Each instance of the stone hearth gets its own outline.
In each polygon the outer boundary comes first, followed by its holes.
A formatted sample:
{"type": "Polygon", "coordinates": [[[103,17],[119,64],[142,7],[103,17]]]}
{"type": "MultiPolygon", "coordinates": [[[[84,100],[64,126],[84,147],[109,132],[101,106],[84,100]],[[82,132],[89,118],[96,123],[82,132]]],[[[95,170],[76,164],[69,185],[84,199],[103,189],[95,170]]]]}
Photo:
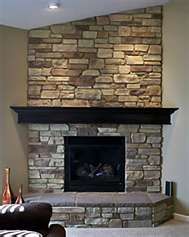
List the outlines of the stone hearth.
{"type": "Polygon", "coordinates": [[[127,228],[134,227],[149,227],[156,226],[172,217],[173,211],[173,199],[162,194],[150,194],[141,192],[133,193],[135,192],[127,193],[68,193],[56,194],[31,194],[25,197],[26,202],[50,202],[53,206],[53,215],[51,219],[51,223],[58,223],[67,227],[116,227],[120,228],[123,227],[127,228]]]}

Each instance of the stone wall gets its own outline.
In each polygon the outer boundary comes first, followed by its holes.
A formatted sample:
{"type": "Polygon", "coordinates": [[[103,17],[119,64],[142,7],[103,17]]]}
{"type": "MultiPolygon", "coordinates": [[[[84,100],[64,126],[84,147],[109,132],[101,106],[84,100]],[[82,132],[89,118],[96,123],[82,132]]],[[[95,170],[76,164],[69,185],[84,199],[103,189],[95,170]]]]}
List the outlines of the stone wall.
{"type": "MultiPolygon", "coordinates": [[[[28,64],[29,68],[28,77],[28,105],[35,106],[87,106],[110,107],[161,107],[161,99],[162,89],[161,85],[162,71],[162,11],[161,7],[156,7],[120,13],[63,24],[50,26],[30,31],[28,37],[28,64]]],[[[161,157],[162,135],[161,126],[145,125],[97,125],[92,124],[84,125],[65,124],[61,125],[49,124],[45,125],[31,124],[29,128],[29,187],[31,191],[56,191],[64,189],[64,136],[91,135],[118,135],[126,136],[126,191],[138,191],[159,192],[161,188],[161,157]]]]}
{"type": "Polygon", "coordinates": [[[28,90],[28,104],[36,106],[101,106],[99,107],[110,106],[157,107],[161,106],[161,67],[162,53],[161,45],[162,37],[161,33],[162,29],[162,11],[161,7],[155,7],[129,12],[119,13],[107,16],[97,17],[65,24],[55,25],[39,29],[36,29],[29,32],[28,58],[29,71],[28,90]]]}
{"type": "Polygon", "coordinates": [[[54,124],[31,124],[29,127],[29,187],[31,191],[59,191],[64,190],[64,136],[126,136],[126,162],[125,177],[126,191],[138,191],[159,192],[161,185],[160,179],[161,177],[161,157],[162,135],[162,130],[161,126],[157,125],[105,125],[89,124],[85,125],[77,124],[76,125],[70,124],[60,124],[62,125],[54,124]]]}
{"type": "Polygon", "coordinates": [[[126,207],[121,206],[115,207],[96,207],[92,206],[84,207],[53,207],[53,214],[51,220],[51,224],[60,224],[65,227],[81,227],[85,228],[94,227],[126,228],[149,227],[155,227],[172,218],[173,212],[173,203],[169,201],[168,202],[164,202],[153,206],[149,205],[137,206],[129,205],[126,207]]]}

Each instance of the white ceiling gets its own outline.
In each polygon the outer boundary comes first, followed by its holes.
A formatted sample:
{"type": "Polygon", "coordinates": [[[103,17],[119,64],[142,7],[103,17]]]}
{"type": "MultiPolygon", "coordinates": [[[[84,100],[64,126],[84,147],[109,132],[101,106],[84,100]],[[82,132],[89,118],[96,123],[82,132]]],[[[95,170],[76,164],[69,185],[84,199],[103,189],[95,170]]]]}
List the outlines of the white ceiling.
{"type": "Polygon", "coordinates": [[[57,23],[62,23],[86,18],[95,16],[104,15],[116,12],[147,7],[152,6],[165,4],[169,0],[59,0],[61,7],[56,10],[48,10],[48,4],[57,0],[0,0],[0,25],[4,25],[26,29],[36,28],[39,27],[57,23]]]}

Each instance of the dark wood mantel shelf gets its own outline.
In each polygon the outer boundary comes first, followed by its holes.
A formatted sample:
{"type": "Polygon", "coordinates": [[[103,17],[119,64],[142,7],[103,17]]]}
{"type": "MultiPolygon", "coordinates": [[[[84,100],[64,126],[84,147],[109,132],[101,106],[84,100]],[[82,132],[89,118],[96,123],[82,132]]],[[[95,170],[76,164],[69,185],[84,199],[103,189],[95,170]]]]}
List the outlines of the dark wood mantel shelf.
{"type": "Polygon", "coordinates": [[[59,124],[64,123],[111,123],[116,124],[114,123],[129,124],[171,124],[171,114],[175,112],[179,108],[117,108],[113,108],[105,107],[107,108],[89,107],[41,107],[19,106],[10,106],[10,108],[14,110],[18,115],[18,123],[55,123],[59,124]]]}

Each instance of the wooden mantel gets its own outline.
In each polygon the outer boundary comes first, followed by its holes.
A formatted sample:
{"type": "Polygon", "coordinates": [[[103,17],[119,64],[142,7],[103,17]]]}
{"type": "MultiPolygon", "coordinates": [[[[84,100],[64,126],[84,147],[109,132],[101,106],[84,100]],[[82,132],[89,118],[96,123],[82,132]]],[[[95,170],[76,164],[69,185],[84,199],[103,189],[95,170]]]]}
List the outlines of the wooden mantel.
{"type": "Polygon", "coordinates": [[[64,123],[83,123],[81,124],[88,123],[109,123],[113,124],[117,123],[124,124],[171,124],[171,114],[175,112],[179,108],[116,108],[108,107],[104,108],[94,107],[41,107],[19,106],[10,106],[10,108],[14,110],[18,115],[18,123],[55,123],[59,124],[64,123]]]}

